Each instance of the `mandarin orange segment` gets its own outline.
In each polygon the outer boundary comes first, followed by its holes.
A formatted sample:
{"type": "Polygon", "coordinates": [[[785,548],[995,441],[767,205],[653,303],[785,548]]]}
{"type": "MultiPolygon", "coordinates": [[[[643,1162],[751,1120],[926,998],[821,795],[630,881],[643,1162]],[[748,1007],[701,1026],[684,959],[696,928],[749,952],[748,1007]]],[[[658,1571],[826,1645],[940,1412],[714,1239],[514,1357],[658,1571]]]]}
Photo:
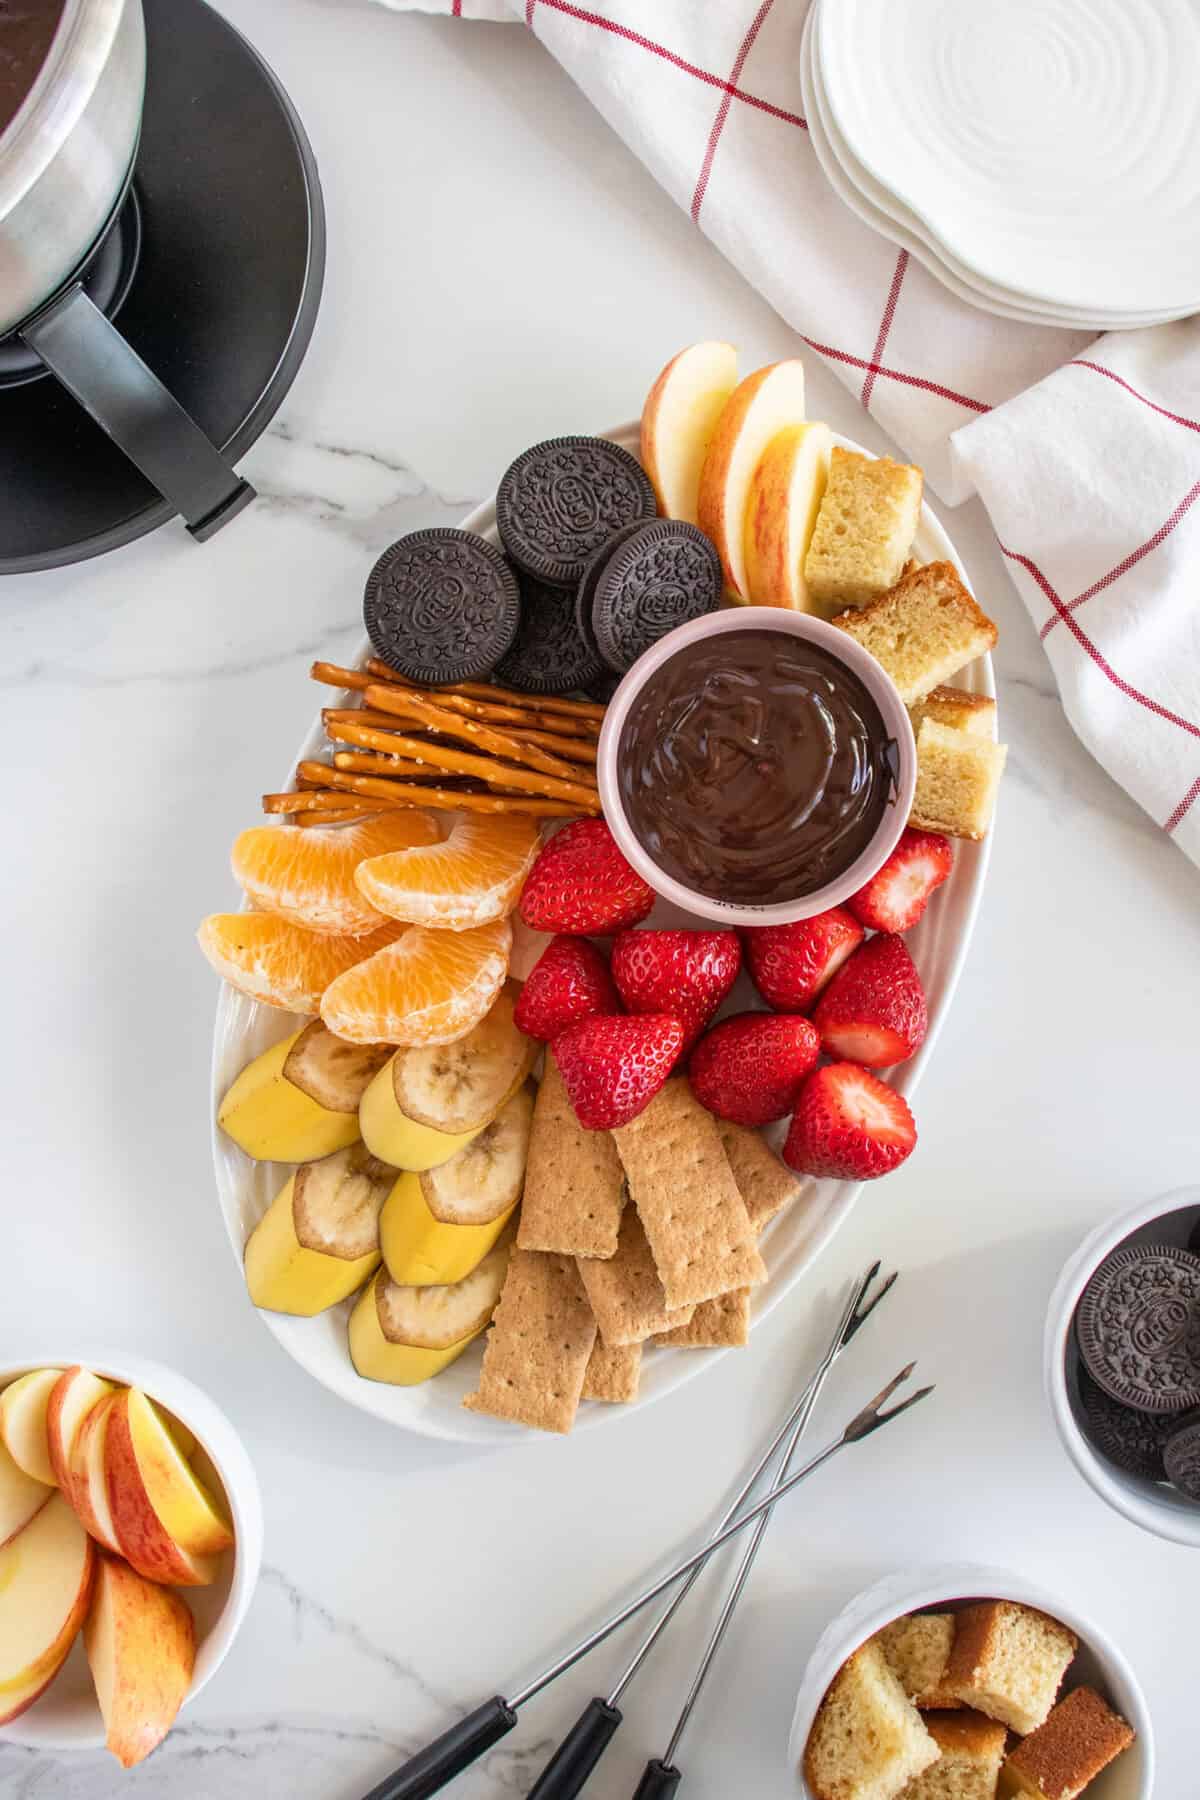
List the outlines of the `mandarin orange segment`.
{"type": "Polygon", "coordinates": [[[391,928],[404,933],[393,943],[340,976],[326,989],[320,1012],[326,1026],[341,1038],[360,1043],[388,1042],[401,1046],[435,1045],[454,1041],[470,1031],[491,1007],[505,979],[512,939],[509,923],[504,919],[470,930],[452,932],[416,926],[391,928]]]}
{"type": "Polygon", "coordinates": [[[417,846],[436,846],[441,831],[429,812],[396,810],[343,828],[309,831],[293,825],[264,825],[244,830],[235,841],[231,859],[234,876],[254,905],[320,934],[361,935],[379,928],[386,918],[355,884],[355,870],[366,859],[376,860],[387,853],[403,853],[417,846]]]}
{"type": "Polygon", "coordinates": [[[461,819],[443,842],[375,855],[357,865],[354,878],[362,896],[379,913],[400,920],[460,932],[506,917],[514,908],[540,845],[540,832],[534,820],[520,815],[487,814],[461,819]]]}
{"type": "Polygon", "coordinates": [[[376,931],[356,937],[313,933],[274,913],[214,914],[204,920],[197,934],[200,947],[214,969],[235,988],[262,1003],[298,1013],[316,1014],[328,984],[374,953],[394,943],[408,928],[388,920],[376,931]]]}

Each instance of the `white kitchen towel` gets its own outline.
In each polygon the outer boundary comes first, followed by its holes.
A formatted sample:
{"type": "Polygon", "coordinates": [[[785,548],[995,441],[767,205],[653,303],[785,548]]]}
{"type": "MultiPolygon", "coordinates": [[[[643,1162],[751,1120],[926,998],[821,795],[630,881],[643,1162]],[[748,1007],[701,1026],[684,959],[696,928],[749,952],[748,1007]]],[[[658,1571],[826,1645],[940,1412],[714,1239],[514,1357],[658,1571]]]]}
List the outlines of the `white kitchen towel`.
{"type": "Polygon", "coordinates": [[[1005,321],[956,299],[919,265],[853,216],[828,186],[808,142],[797,71],[807,0],[597,0],[383,0],[394,7],[493,20],[524,20],[678,203],[924,470],[931,488],[951,506],[978,490],[991,515],[1019,589],[1041,631],[1073,725],[1092,752],[1196,862],[1200,858],[1200,563],[1188,591],[1187,553],[1200,551],[1200,426],[1200,337],[1196,323],[1104,337],[1005,321]]]}

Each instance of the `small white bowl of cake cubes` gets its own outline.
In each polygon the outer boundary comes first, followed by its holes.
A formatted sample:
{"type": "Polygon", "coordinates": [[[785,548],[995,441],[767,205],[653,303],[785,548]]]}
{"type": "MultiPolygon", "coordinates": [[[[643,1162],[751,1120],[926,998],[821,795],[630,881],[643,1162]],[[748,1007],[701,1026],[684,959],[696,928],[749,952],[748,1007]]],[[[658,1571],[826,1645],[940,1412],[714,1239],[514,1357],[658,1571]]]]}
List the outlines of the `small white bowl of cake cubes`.
{"type": "Polygon", "coordinates": [[[991,1800],[997,1794],[1040,1800],[1152,1800],[1155,1745],[1142,1687],[1120,1648],[1076,1603],[1012,1572],[971,1563],[909,1570],[888,1577],[856,1597],[829,1625],[813,1651],[800,1686],[788,1755],[805,1800],[946,1800],[991,1800]]]}
{"type": "Polygon", "coordinates": [[[167,1735],[179,1710],[201,1690],[225,1658],[249,1607],[261,1564],[263,1525],[258,1485],[248,1456],[230,1421],[200,1389],[165,1366],[122,1352],[73,1346],[0,1367],[0,1741],[46,1751],[108,1748],[125,1768],[143,1761],[167,1735]]]}

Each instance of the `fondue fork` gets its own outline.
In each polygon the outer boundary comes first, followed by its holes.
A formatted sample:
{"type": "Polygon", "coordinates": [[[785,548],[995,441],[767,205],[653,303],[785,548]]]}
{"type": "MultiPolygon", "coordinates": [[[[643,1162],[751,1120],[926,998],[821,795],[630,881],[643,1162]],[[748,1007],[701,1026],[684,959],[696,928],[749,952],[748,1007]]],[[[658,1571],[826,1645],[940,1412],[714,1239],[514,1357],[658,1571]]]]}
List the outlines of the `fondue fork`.
{"type": "MultiPolygon", "coordinates": [[[[933,1393],[933,1386],[923,1387],[890,1409],[883,1411],[883,1404],[911,1374],[914,1364],[909,1365],[847,1423],[841,1432],[792,1476],[775,1484],[765,1496],[693,1554],[680,1562],[619,1610],[512,1699],[495,1696],[478,1707],[372,1789],[363,1800],[428,1800],[515,1726],[521,1706],[640,1610],[693,1570],[846,1447],[858,1443],[933,1393]]],[[[777,1442],[781,1443],[795,1419],[791,1415],[777,1442]]]]}
{"type": "MultiPolygon", "coordinates": [[[[642,1642],[607,1699],[593,1698],[552,1756],[528,1796],[528,1800],[570,1800],[581,1791],[623,1718],[617,1703],[701,1574],[699,1565],[684,1580],[642,1642]]],[[[853,1287],[825,1351],[804,1392],[782,1430],[759,1461],[715,1527],[718,1533],[735,1518],[786,1435],[787,1439],[783,1472],[806,1426],[832,1365],[895,1282],[897,1273],[893,1272],[868,1302],[867,1295],[881,1267],[877,1260],[853,1287]]],[[[765,1512],[756,1527],[752,1547],[757,1545],[770,1514],[765,1512]]]]}

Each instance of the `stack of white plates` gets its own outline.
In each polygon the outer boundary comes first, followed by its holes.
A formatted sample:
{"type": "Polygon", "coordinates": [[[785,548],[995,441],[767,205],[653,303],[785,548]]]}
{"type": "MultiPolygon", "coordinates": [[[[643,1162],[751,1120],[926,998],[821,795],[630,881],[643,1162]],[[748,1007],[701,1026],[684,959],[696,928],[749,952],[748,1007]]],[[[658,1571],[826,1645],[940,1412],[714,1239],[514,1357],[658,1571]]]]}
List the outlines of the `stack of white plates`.
{"type": "Polygon", "coordinates": [[[872,0],[812,0],[803,42],[801,76],[810,137],[823,170],[839,195],[865,223],[908,251],[958,296],[995,313],[1025,322],[1101,330],[1149,326],[1200,311],[1200,0],[872,0]]]}

